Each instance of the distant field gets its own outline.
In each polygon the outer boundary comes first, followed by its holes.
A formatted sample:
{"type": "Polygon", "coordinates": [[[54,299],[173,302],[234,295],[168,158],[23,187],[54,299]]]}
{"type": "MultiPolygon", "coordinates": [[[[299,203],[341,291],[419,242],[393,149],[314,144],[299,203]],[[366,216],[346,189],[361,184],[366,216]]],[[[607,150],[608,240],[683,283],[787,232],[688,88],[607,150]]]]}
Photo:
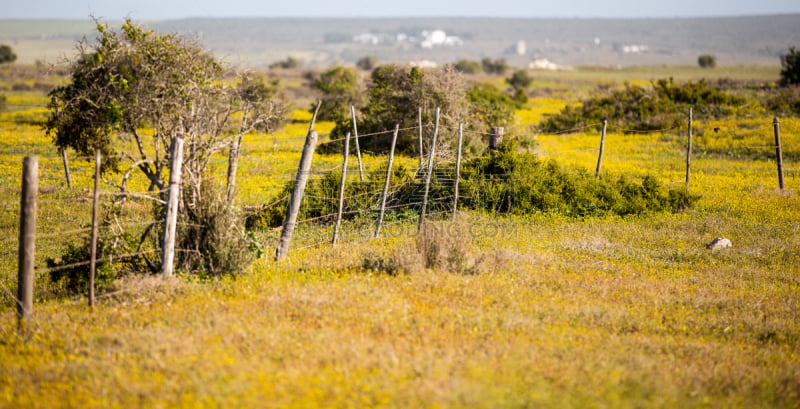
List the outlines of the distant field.
{"type": "MultiPolygon", "coordinates": [[[[317,19],[287,18],[279,19],[259,18],[195,19],[143,22],[148,26],[163,32],[176,32],[197,38],[207,47],[233,64],[257,68],[263,68],[290,55],[301,58],[308,68],[327,67],[338,64],[352,64],[360,57],[373,54],[382,62],[403,63],[428,60],[444,64],[462,59],[505,58],[514,66],[526,66],[532,58],[544,58],[566,66],[629,66],[694,65],[701,54],[714,54],[720,66],[758,65],[779,66],[779,56],[791,46],[800,44],[800,15],[775,15],[716,18],[649,19],[503,19],[447,18],[317,19]],[[440,29],[465,40],[462,46],[424,49],[413,43],[394,43],[397,34],[420,37],[422,31],[440,29]],[[354,35],[371,33],[385,37],[388,41],[374,46],[351,42],[354,35]],[[646,52],[628,54],[618,50],[627,45],[646,46],[646,52]],[[521,56],[507,51],[520,40],[526,43],[526,50],[521,56]]],[[[93,38],[91,21],[88,16],[85,20],[0,20],[0,41],[19,48],[20,62],[31,63],[40,60],[52,63],[71,51],[71,41],[84,37],[93,38]]],[[[111,27],[118,26],[119,22],[110,22],[111,27]]]]}

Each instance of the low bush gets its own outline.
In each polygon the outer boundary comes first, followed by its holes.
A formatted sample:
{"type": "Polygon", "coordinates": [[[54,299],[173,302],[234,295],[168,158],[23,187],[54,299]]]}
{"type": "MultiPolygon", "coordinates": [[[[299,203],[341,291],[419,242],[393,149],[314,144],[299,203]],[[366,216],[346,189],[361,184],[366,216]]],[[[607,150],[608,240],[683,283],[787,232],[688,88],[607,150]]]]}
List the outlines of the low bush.
{"type": "Polygon", "coordinates": [[[580,127],[598,128],[603,120],[608,120],[610,126],[635,131],[644,131],[674,128],[685,124],[688,108],[693,106],[696,113],[710,119],[727,117],[739,113],[748,113],[754,110],[758,111],[762,109],[759,104],[717,89],[708,84],[705,80],[678,85],[672,79],[653,82],[651,88],[628,84],[622,89],[607,90],[602,89],[595,95],[578,106],[567,106],[560,113],[547,117],[541,124],[541,129],[545,132],[560,132],[580,127]]]}
{"type": "Polygon", "coordinates": [[[462,202],[468,208],[496,213],[509,213],[521,215],[548,212],[577,217],[639,214],[658,211],[679,211],[692,205],[700,197],[692,195],[684,188],[672,189],[663,186],[654,176],[644,176],[640,182],[630,181],[625,176],[595,178],[594,174],[583,168],[563,168],[554,161],[540,161],[536,155],[526,152],[516,153],[512,143],[502,145],[500,150],[491,152],[488,156],[468,161],[462,171],[464,179],[462,190],[467,198],[462,202]]]}

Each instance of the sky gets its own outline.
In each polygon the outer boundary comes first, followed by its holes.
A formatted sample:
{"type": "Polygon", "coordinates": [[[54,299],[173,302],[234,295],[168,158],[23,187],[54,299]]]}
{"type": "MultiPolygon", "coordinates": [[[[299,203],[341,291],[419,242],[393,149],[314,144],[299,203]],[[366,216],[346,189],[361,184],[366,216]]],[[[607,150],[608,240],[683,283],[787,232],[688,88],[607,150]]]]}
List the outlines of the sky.
{"type": "Polygon", "coordinates": [[[90,16],[111,20],[130,17],[136,20],[159,20],[195,17],[436,17],[444,16],[463,17],[545,17],[588,18],[691,17],[753,15],[800,13],[800,1],[796,0],[556,0],[462,0],[456,1],[406,0],[160,0],[0,0],[0,18],[55,18],[86,19],[90,16]]]}

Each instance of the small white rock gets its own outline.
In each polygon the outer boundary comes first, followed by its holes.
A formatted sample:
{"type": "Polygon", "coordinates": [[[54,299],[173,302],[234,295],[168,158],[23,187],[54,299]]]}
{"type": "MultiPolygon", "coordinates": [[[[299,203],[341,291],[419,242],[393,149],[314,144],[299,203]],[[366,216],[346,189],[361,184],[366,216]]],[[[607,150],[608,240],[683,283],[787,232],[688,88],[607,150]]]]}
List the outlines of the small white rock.
{"type": "Polygon", "coordinates": [[[717,250],[725,248],[729,248],[733,246],[730,240],[726,238],[717,237],[710,243],[706,246],[708,249],[713,250],[717,250]]]}

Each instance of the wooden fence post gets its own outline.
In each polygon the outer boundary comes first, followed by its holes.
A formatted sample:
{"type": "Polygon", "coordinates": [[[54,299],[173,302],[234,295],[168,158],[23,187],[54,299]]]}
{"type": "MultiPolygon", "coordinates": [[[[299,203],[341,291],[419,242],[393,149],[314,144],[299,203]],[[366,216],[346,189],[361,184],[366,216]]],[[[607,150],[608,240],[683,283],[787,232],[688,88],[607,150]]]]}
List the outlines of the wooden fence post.
{"type": "Polygon", "coordinates": [[[337,244],[340,228],[343,210],[344,198],[346,182],[349,151],[350,132],[349,131],[346,135],[343,156],[343,162],[342,166],[340,186],[338,202],[338,211],[332,241],[333,246],[337,244]]]}
{"type": "Polygon", "coordinates": [[[394,156],[399,130],[399,124],[397,124],[394,131],[390,151],[387,167],[387,171],[384,185],[381,197],[380,211],[378,220],[376,224],[376,229],[372,237],[376,239],[379,235],[383,220],[384,219],[386,202],[388,194],[388,190],[391,178],[394,156]]]}
{"type": "Polygon", "coordinates": [[[97,256],[98,230],[98,220],[100,193],[99,188],[101,161],[101,152],[99,148],[95,151],[95,164],[94,185],[93,198],[92,221],[91,246],[90,253],[90,266],[88,290],[88,306],[93,308],[95,300],[95,286],[96,268],[97,256]]]}
{"type": "Polygon", "coordinates": [[[18,276],[17,309],[18,323],[21,331],[24,327],[25,320],[32,316],[33,300],[35,247],[37,204],[38,184],[38,156],[26,156],[23,161],[23,169],[21,193],[19,242],[18,261],[18,276]]]}
{"type": "Polygon", "coordinates": [[[172,276],[174,272],[174,261],[177,219],[180,192],[184,139],[181,137],[176,137],[172,139],[171,153],[170,176],[168,191],[167,208],[164,239],[162,249],[162,271],[165,276],[172,276]]]}
{"type": "Polygon", "coordinates": [[[504,127],[492,127],[490,131],[489,148],[495,151],[503,140],[504,132],[504,127]]]}
{"type": "Polygon", "coordinates": [[[72,184],[71,175],[66,149],[61,148],[60,152],[62,159],[65,175],[65,177],[68,189],[72,189],[72,184]]]}
{"type": "Polygon", "coordinates": [[[686,169],[685,184],[688,188],[690,181],[690,176],[691,158],[693,146],[693,108],[691,107],[689,108],[688,131],[688,141],[686,161],[686,169]]]}
{"type": "Polygon", "coordinates": [[[782,155],[782,149],[780,135],[780,125],[779,118],[775,117],[773,122],[776,147],[776,158],[777,162],[779,186],[782,192],[785,188],[784,183],[784,177],[782,155]]]}
{"type": "Polygon", "coordinates": [[[227,178],[226,198],[229,203],[233,201],[235,195],[236,185],[236,180],[238,169],[238,165],[243,139],[243,133],[244,129],[242,129],[239,134],[231,141],[231,145],[229,151],[227,178]]]}
{"type": "Polygon", "coordinates": [[[604,146],[607,128],[607,119],[604,119],[603,122],[602,127],[600,144],[597,163],[596,170],[596,178],[599,178],[601,169],[602,161],[604,150],[604,146]]]}
{"type": "Polygon", "coordinates": [[[455,177],[454,190],[453,210],[452,217],[454,221],[457,213],[458,200],[459,192],[460,172],[461,160],[462,156],[463,138],[463,123],[459,125],[459,130],[457,151],[456,168],[456,173],[455,177]]]}
{"type": "Polygon", "coordinates": [[[423,135],[422,112],[422,107],[420,106],[418,110],[418,131],[419,129],[418,138],[419,162],[419,169],[422,169],[423,163],[423,135]]]}
{"type": "Polygon", "coordinates": [[[423,200],[418,227],[418,231],[421,231],[425,220],[426,215],[429,191],[433,171],[435,152],[439,127],[440,108],[437,107],[435,117],[435,125],[432,143],[428,160],[428,167],[425,184],[423,200]]]}
{"type": "Polygon", "coordinates": [[[351,105],[351,113],[353,125],[353,133],[355,141],[356,152],[357,156],[358,165],[360,181],[364,183],[364,177],[363,173],[362,160],[360,149],[359,139],[358,135],[355,110],[353,105],[351,105]]]}
{"type": "Polygon", "coordinates": [[[286,219],[284,223],[278,247],[276,250],[275,261],[281,261],[287,255],[302,200],[310,172],[312,159],[316,145],[318,136],[316,131],[312,130],[308,133],[302,154],[300,164],[291,196],[286,219]]]}

